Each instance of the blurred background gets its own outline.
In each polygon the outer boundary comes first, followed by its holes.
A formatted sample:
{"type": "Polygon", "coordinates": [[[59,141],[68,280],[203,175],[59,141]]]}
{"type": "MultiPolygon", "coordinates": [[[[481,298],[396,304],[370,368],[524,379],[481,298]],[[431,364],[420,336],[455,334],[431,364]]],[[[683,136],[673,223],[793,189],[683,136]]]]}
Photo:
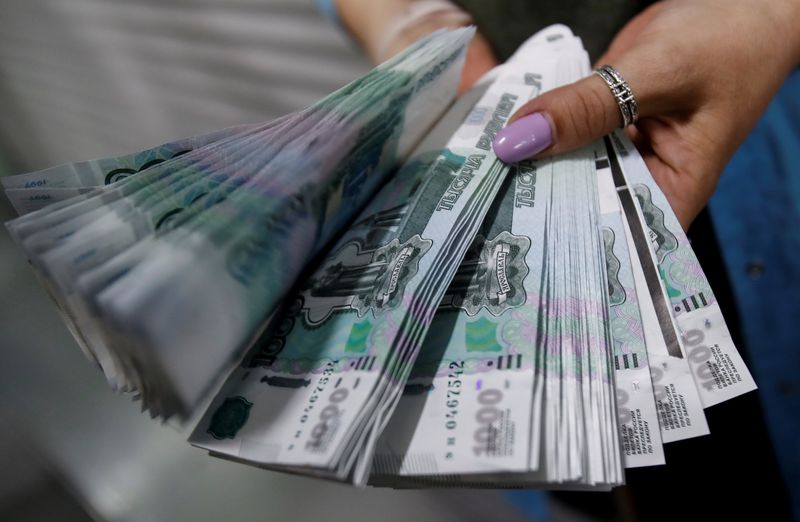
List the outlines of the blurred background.
{"type": "MultiPolygon", "coordinates": [[[[367,71],[370,66],[344,34],[321,17],[310,0],[138,0],[129,2],[96,0],[4,0],[0,15],[0,175],[25,172],[67,162],[117,155],[239,123],[265,121],[303,107],[367,71]]],[[[269,472],[212,458],[185,443],[186,433],[174,427],[158,425],[139,413],[136,404],[109,391],[101,374],[86,361],[4,229],[0,235],[0,520],[25,521],[301,520],[453,521],[458,520],[625,520],[626,493],[578,499],[554,500],[536,492],[383,491],[363,490],[269,472]]],[[[770,351],[798,349],[798,335],[774,317],[753,317],[746,307],[770,298],[789,299],[789,310],[800,301],[795,271],[788,287],[769,290],[774,267],[768,245],[753,252],[729,248],[727,270],[749,286],[730,295],[732,314],[743,318],[750,352],[765,328],[771,329],[775,346],[760,349],[757,366],[769,363],[770,351]]],[[[756,379],[766,394],[782,394],[796,426],[798,378],[765,383],[755,366],[756,379]]],[[[740,187],[723,185],[714,203],[718,215],[726,216],[740,187]]],[[[772,434],[771,442],[762,434],[758,444],[775,444],[800,454],[797,442],[772,434]]],[[[15,215],[5,198],[0,198],[0,220],[6,221],[15,215]]],[[[732,225],[718,232],[722,240],[747,232],[732,225]]],[[[727,269],[717,261],[713,268],[721,273],[727,269]]],[[[797,468],[783,467],[784,476],[797,468]]],[[[761,400],[752,395],[752,407],[761,400]]]]}

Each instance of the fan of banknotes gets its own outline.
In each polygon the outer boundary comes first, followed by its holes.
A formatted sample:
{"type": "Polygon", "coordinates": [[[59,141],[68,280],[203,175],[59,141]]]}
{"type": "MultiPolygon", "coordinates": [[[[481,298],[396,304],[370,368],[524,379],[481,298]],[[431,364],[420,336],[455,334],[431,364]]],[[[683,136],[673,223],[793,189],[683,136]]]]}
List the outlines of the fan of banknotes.
{"type": "Polygon", "coordinates": [[[153,417],[188,419],[210,400],[189,441],[212,454],[256,466],[354,483],[394,487],[521,487],[605,489],[624,483],[624,468],[664,464],[663,443],[708,434],[703,409],[756,388],[732,341],[709,284],[673,212],[632,144],[620,132],[572,154],[508,166],[496,159],[491,146],[494,135],[518,107],[536,95],[590,73],[587,53],[569,29],[558,24],[533,35],[508,62],[486,75],[470,92],[453,101],[472,29],[437,32],[307,109],[265,124],[245,125],[171,143],[126,156],[76,163],[2,179],[8,198],[22,216],[7,224],[86,355],[97,363],[114,389],[133,395],[153,417]]]}

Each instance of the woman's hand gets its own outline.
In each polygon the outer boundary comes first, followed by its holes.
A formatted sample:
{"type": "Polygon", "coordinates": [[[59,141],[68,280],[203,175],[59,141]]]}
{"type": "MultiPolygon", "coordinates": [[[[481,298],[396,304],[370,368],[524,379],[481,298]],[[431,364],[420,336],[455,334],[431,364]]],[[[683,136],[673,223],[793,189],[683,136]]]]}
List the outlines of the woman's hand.
{"type": "Polygon", "coordinates": [[[468,90],[487,72],[499,64],[489,44],[481,34],[477,32],[470,43],[466,56],[458,91],[459,96],[468,90]]]}
{"type": "MultiPolygon", "coordinates": [[[[458,90],[459,96],[471,88],[481,76],[499,64],[486,39],[477,31],[468,48],[458,90]]],[[[416,40],[440,28],[453,28],[454,26],[446,26],[438,24],[434,21],[431,25],[421,24],[394,42],[394,46],[389,50],[387,58],[401,51],[416,40]]]]}
{"type": "MultiPolygon", "coordinates": [[[[620,71],[634,93],[639,106],[639,121],[626,130],[643,156],[655,179],[669,200],[682,225],[687,228],[709,199],[724,167],[754,125],[786,77],[800,62],[800,2],[793,0],[669,0],[655,4],[635,18],[618,34],[599,64],[610,64],[620,71]]],[[[495,148],[500,158],[507,161],[558,154],[584,146],[620,127],[622,120],[618,106],[607,84],[599,76],[593,75],[574,84],[556,89],[532,100],[522,107],[496,137],[495,148]]]]}
{"type": "MultiPolygon", "coordinates": [[[[444,0],[429,0],[425,2],[416,2],[412,0],[336,0],[337,9],[351,34],[355,37],[374,63],[379,63],[398,53],[420,38],[439,29],[450,29],[473,24],[472,17],[452,3],[444,0]]],[[[468,49],[458,93],[460,95],[471,87],[480,77],[498,64],[497,60],[487,41],[480,33],[476,33],[468,49]]]]}

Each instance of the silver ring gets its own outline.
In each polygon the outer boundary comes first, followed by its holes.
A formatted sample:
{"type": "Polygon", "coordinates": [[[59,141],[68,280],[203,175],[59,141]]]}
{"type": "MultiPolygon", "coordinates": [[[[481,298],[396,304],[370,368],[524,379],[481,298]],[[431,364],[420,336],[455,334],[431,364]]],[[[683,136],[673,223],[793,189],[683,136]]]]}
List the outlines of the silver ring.
{"type": "Polygon", "coordinates": [[[636,122],[639,114],[638,104],[630,87],[619,72],[615,68],[610,65],[604,65],[593,72],[604,80],[610,89],[617,102],[623,121],[623,128],[636,122]]]}

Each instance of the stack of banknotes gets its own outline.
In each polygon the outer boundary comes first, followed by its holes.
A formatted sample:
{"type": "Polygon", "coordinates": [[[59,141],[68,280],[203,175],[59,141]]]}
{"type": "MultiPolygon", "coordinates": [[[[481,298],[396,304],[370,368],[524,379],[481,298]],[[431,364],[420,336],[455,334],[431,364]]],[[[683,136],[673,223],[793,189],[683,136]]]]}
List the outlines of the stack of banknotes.
{"type": "Polygon", "coordinates": [[[361,484],[395,487],[521,487],[605,489],[624,483],[624,468],[664,464],[663,444],[709,433],[703,409],[756,388],[733,343],[709,284],[672,210],[634,147],[621,132],[574,153],[508,167],[492,153],[492,138],[516,109],[539,93],[587,76],[591,68],[580,40],[564,26],[551,26],[530,38],[507,63],[490,72],[470,91],[453,102],[472,28],[435,33],[309,108],[266,124],[246,125],[171,143],[127,156],[77,163],[2,179],[7,195],[22,216],[7,224],[83,350],[101,368],[112,388],[132,394],[152,416],[189,418],[206,404],[189,442],[215,455],[266,468],[361,484]]]}

